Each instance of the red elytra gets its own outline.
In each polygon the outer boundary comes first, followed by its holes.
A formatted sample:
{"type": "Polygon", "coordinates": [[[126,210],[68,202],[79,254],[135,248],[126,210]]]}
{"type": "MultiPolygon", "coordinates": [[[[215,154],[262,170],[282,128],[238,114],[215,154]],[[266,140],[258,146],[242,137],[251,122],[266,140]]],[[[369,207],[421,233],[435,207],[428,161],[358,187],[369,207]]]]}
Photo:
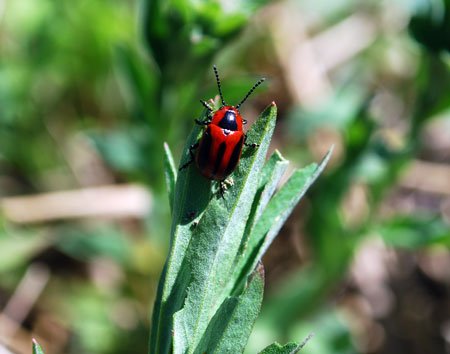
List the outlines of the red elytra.
{"type": "Polygon", "coordinates": [[[191,159],[179,169],[181,170],[187,167],[194,161],[203,176],[208,179],[219,181],[220,191],[223,197],[224,189],[223,183],[228,175],[230,175],[238,165],[244,145],[253,147],[257,147],[257,144],[246,144],[247,135],[243,132],[243,125],[247,123],[240,114],[239,108],[251,94],[265,79],[260,79],[250,90],[241,102],[236,106],[227,105],[224,100],[221,89],[220,79],[217,70],[216,66],[213,67],[215,74],[218,88],[222,103],[222,107],[215,112],[209,104],[201,100],[204,107],[208,110],[207,119],[204,121],[195,120],[197,124],[206,126],[201,138],[197,143],[193,144],[190,148],[191,159]],[[193,152],[196,149],[195,157],[193,152]]]}

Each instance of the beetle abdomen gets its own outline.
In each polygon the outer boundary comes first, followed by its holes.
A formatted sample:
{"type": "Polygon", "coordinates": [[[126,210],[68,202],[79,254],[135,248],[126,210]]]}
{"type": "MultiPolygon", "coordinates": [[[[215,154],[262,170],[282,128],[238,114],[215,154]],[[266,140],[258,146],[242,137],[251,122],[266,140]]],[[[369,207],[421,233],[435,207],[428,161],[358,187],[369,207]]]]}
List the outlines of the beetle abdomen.
{"type": "Polygon", "coordinates": [[[207,127],[200,141],[196,156],[196,163],[202,175],[208,179],[221,181],[234,171],[239,161],[241,155],[244,142],[244,133],[241,131],[232,131],[223,129],[216,125],[210,123],[207,127]]]}

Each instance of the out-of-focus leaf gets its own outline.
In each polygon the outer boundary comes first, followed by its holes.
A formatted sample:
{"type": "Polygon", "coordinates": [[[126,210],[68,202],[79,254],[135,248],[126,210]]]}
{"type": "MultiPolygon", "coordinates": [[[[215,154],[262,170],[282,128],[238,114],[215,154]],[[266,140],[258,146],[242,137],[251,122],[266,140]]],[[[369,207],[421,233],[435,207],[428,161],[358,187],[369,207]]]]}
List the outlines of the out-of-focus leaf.
{"type": "Polygon", "coordinates": [[[170,208],[172,212],[173,209],[173,205],[175,186],[177,176],[177,172],[175,166],[172,154],[170,148],[166,142],[164,144],[164,168],[166,184],[167,189],[168,193],[170,208]]]}
{"type": "Polygon", "coordinates": [[[25,235],[15,236],[6,235],[0,236],[0,273],[8,271],[16,267],[26,265],[31,258],[38,254],[53,242],[50,238],[38,233],[33,235],[25,235]]]}
{"type": "Polygon", "coordinates": [[[62,228],[56,245],[60,250],[76,259],[85,261],[100,256],[105,256],[110,257],[123,264],[127,263],[129,259],[131,246],[130,242],[125,235],[118,230],[112,227],[101,227],[93,229],[68,229],[62,228]]]}
{"type": "Polygon", "coordinates": [[[419,98],[416,102],[416,108],[414,111],[412,123],[412,131],[411,135],[414,140],[417,137],[424,122],[431,118],[443,113],[450,109],[450,63],[438,55],[424,55],[422,61],[421,66],[418,71],[416,82],[418,86],[420,100],[419,98]]]}
{"type": "Polygon", "coordinates": [[[415,6],[415,13],[410,20],[409,27],[411,33],[415,40],[417,41],[427,48],[430,52],[438,52],[443,50],[450,51],[450,38],[448,34],[450,33],[450,0],[417,0],[412,2],[415,6]]]}
{"type": "Polygon", "coordinates": [[[135,172],[136,173],[141,170],[145,170],[151,167],[149,161],[149,157],[145,155],[145,150],[143,149],[149,137],[147,128],[142,127],[130,130],[118,130],[114,132],[102,133],[93,132],[89,134],[95,145],[100,152],[107,163],[113,168],[120,171],[131,173],[135,172]]]}
{"type": "Polygon", "coordinates": [[[115,52],[119,69],[121,73],[119,83],[124,85],[123,90],[124,96],[130,100],[139,110],[137,117],[139,118],[143,115],[149,123],[158,119],[157,85],[159,80],[155,73],[155,68],[151,68],[148,62],[143,60],[139,55],[137,50],[129,47],[122,46],[116,48],[115,52]]]}
{"type": "Polygon", "coordinates": [[[250,17],[259,8],[269,0],[249,1],[238,1],[226,4],[222,2],[212,1],[204,1],[200,3],[191,0],[177,1],[147,0],[145,12],[145,25],[144,29],[149,47],[155,60],[162,68],[177,61],[180,67],[190,66],[193,59],[210,58],[216,49],[239,33],[250,17]],[[179,56],[183,55],[184,61],[179,61],[179,56]]]}
{"type": "Polygon", "coordinates": [[[382,236],[384,241],[389,245],[395,247],[414,249],[435,244],[450,245],[450,226],[441,219],[437,217],[431,217],[414,215],[416,216],[399,216],[395,217],[391,220],[382,223],[376,226],[374,230],[382,236]]]}
{"type": "Polygon", "coordinates": [[[328,127],[333,127],[339,130],[345,130],[357,117],[357,113],[366,98],[366,94],[364,90],[359,87],[345,87],[336,94],[313,110],[309,110],[298,107],[291,111],[288,116],[289,134],[297,138],[305,138],[314,132],[317,128],[325,126],[328,127]]]}

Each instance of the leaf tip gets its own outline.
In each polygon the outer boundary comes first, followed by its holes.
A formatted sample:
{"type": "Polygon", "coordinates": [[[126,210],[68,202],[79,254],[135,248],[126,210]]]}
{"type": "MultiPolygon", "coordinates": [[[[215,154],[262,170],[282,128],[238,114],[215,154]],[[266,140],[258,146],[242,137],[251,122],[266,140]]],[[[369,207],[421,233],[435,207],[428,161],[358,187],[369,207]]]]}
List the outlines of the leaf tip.
{"type": "Polygon", "coordinates": [[[254,271],[251,276],[252,277],[256,274],[257,274],[262,278],[264,279],[265,274],[264,269],[264,267],[261,261],[258,261],[257,265],[256,266],[254,271]]]}
{"type": "Polygon", "coordinates": [[[32,344],[33,354],[44,354],[43,350],[42,349],[39,344],[35,338],[32,338],[32,344]]]}
{"type": "Polygon", "coordinates": [[[273,107],[277,107],[277,106],[275,102],[276,101],[272,101],[271,106],[273,107]]]}
{"type": "Polygon", "coordinates": [[[332,144],[329,150],[325,156],[324,157],[322,161],[322,163],[327,164],[334,150],[335,146],[336,145],[332,144]]]}
{"type": "Polygon", "coordinates": [[[305,339],[292,353],[296,353],[306,345],[307,343],[315,334],[314,332],[311,332],[305,339]]]}

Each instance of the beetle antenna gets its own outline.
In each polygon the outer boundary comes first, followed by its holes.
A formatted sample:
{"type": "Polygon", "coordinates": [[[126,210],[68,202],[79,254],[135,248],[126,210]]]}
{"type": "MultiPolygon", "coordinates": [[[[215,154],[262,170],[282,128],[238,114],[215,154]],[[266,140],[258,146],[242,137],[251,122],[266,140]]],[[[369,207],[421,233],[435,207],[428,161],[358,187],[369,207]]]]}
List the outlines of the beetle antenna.
{"type": "Polygon", "coordinates": [[[221,85],[219,75],[216,66],[214,65],[213,67],[215,74],[218,88],[219,94],[220,95],[223,106],[226,106],[226,104],[224,100],[221,88],[221,85]]]}
{"type": "Polygon", "coordinates": [[[265,78],[261,78],[250,90],[244,98],[235,108],[238,109],[246,100],[253,92],[255,89],[265,81],[265,78]]]}

